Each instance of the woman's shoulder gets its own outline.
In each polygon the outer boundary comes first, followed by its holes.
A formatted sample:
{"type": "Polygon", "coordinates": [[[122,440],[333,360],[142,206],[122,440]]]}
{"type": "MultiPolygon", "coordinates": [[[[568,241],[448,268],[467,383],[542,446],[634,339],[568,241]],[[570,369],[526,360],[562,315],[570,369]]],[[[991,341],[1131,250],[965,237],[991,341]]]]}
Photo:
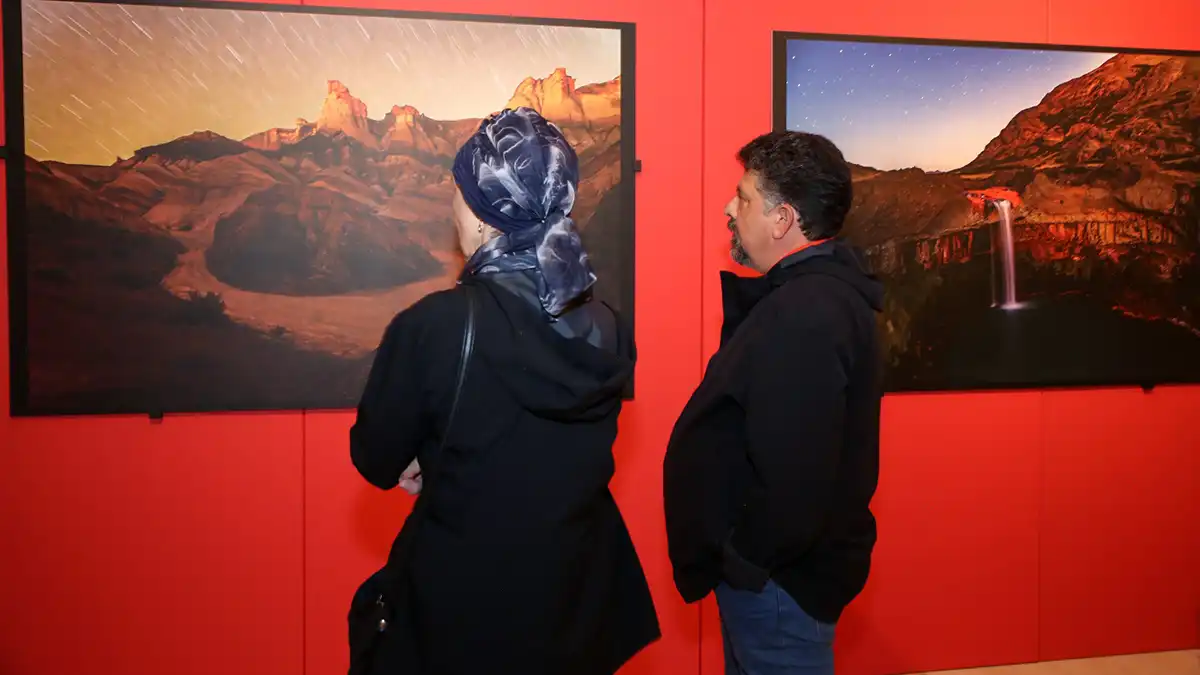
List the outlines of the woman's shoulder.
{"type": "Polygon", "coordinates": [[[421,319],[445,318],[447,312],[465,307],[465,289],[464,285],[457,285],[430,293],[422,297],[406,310],[411,316],[421,319]]]}
{"type": "Polygon", "coordinates": [[[462,317],[466,304],[463,287],[457,286],[451,288],[439,290],[424,296],[408,307],[398,312],[391,320],[385,332],[384,340],[418,341],[424,338],[437,338],[449,330],[461,330],[462,317]]]}

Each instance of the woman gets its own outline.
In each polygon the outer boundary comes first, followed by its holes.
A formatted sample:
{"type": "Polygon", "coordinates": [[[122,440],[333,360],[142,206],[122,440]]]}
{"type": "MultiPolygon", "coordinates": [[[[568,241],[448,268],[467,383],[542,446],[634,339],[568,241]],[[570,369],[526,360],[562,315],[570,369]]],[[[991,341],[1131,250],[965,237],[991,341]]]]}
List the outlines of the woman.
{"type": "Polygon", "coordinates": [[[644,574],[608,484],[615,468],[611,451],[625,387],[634,370],[635,352],[631,331],[606,304],[590,299],[595,278],[570,215],[578,183],[578,159],[558,129],[530,108],[519,108],[486,119],[455,156],[453,213],[466,263],[458,288],[429,295],[396,317],[384,334],[351,433],[352,462],[369,482],[385,490],[403,484],[425,501],[422,517],[410,516],[398,541],[410,535],[411,546],[389,559],[407,584],[408,598],[398,611],[416,633],[398,657],[404,673],[520,675],[609,675],[661,634],[644,574]],[[454,422],[447,431],[467,309],[467,285],[476,296],[475,343],[454,422]]]}

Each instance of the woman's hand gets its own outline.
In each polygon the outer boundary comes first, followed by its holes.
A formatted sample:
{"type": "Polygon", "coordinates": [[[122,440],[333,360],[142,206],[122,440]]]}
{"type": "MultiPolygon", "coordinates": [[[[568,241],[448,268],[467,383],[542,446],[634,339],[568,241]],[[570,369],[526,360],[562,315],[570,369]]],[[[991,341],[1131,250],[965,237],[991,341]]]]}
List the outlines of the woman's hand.
{"type": "Polygon", "coordinates": [[[400,487],[410,494],[415,495],[421,491],[423,482],[422,483],[421,470],[418,460],[414,459],[401,475],[399,483],[400,487]]]}

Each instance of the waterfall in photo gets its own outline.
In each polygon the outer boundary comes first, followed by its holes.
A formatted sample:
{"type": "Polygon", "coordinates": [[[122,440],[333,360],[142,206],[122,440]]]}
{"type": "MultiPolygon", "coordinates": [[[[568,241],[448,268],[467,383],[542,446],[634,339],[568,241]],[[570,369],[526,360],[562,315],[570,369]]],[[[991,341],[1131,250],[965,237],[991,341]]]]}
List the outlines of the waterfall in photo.
{"type": "Polygon", "coordinates": [[[996,200],[992,202],[996,209],[999,216],[998,230],[1000,234],[998,245],[993,244],[993,255],[998,252],[1001,256],[1000,265],[1002,276],[1002,300],[998,305],[1005,309],[1013,309],[1019,307],[1016,296],[1015,247],[1014,243],[1012,205],[1008,200],[996,200]]]}

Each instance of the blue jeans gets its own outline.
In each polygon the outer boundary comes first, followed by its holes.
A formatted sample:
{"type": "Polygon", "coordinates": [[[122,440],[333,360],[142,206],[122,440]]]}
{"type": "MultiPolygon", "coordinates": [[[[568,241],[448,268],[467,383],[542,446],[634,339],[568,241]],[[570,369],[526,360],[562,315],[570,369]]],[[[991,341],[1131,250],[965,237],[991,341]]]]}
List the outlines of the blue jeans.
{"type": "Polygon", "coordinates": [[[778,585],[771,580],[761,593],[735,590],[724,584],[719,585],[716,590],[725,651],[726,675],[834,675],[833,645],[835,626],[814,620],[778,585]]]}

